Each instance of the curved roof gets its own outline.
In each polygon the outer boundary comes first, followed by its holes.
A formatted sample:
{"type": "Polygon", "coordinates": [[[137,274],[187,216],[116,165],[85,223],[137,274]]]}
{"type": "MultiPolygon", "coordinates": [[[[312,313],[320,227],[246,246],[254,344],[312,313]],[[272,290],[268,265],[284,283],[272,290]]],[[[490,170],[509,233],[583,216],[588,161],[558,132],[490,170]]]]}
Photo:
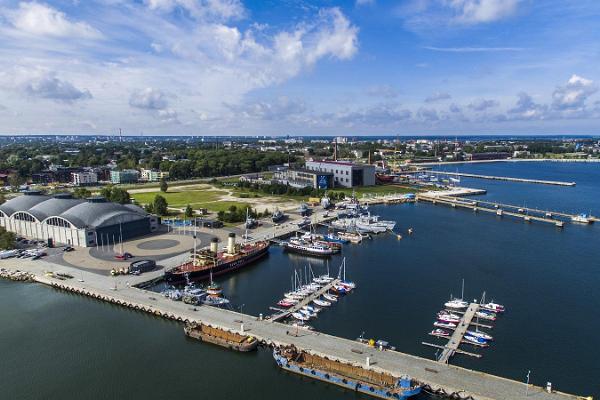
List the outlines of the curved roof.
{"type": "Polygon", "coordinates": [[[11,199],[0,205],[0,210],[2,210],[6,215],[10,216],[16,212],[23,211],[27,212],[33,207],[51,198],[50,196],[44,195],[22,195],[11,199]]]}
{"type": "Polygon", "coordinates": [[[83,200],[71,199],[51,198],[36,205],[30,209],[29,208],[29,213],[35,216],[40,221],[53,216],[60,216],[64,212],[77,205],[83,202],[83,200]]]}
{"type": "Polygon", "coordinates": [[[27,212],[42,222],[47,219],[53,217],[59,217],[65,219],[77,228],[95,228],[133,221],[145,218],[148,214],[141,208],[131,204],[123,205],[117,203],[107,202],[89,202],[79,199],[55,198],[44,195],[24,195],[11,199],[0,206],[0,210],[8,216],[12,216],[15,212],[27,212]]]}
{"type": "Polygon", "coordinates": [[[83,202],[63,212],[60,216],[79,228],[87,226],[92,227],[98,227],[105,226],[137,220],[143,218],[147,215],[143,210],[135,211],[128,207],[120,204],[108,202],[99,203],[91,202],[83,202]]]}

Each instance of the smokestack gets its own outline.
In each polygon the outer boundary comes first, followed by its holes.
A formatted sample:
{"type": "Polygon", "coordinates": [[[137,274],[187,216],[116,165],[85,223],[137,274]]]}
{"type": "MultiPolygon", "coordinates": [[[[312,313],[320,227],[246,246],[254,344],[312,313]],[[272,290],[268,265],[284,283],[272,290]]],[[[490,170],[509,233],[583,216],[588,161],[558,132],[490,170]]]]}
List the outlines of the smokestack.
{"type": "Polygon", "coordinates": [[[337,138],[335,138],[334,141],[334,161],[337,161],[337,138]]]}
{"type": "Polygon", "coordinates": [[[369,149],[368,154],[368,163],[370,166],[371,162],[371,153],[369,149]]]}
{"type": "Polygon", "coordinates": [[[124,141],[122,139],[122,132],[121,128],[119,128],[120,142],[124,141]]]}
{"type": "Polygon", "coordinates": [[[235,242],[236,244],[235,235],[236,237],[235,233],[230,233],[228,236],[228,241],[227,252],[230,254],[234,254],[235,252],[235,242]]]}
{"type": "Polygon", "coordinates": [[[210,251],[215,254],[219,253],[218,252],[218,238],[214,237],[216,238],[212,238],[210,246],[210,251]]]}

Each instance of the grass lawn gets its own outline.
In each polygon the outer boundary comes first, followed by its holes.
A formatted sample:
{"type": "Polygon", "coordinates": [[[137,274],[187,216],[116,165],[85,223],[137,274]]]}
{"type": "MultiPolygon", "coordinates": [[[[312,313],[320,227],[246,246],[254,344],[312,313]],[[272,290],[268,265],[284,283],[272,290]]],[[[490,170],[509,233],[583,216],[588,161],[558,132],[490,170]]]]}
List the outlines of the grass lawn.
{"type": "Polygon", "coordinates": [[[204,207],[209,208],[206,203],[210,204],[210,202],[216,202],[224,192],[212,190],[191,190],[187,191],[168,191],[165,193],[158,191],[155,192],[139,193],[132,194],[132,197],[138,202],[142,204],[147,204],[152,202],[157,194],[163,195],[170,207],[184,207],[189,204],[194,208],[202,208],[204,207]]]}

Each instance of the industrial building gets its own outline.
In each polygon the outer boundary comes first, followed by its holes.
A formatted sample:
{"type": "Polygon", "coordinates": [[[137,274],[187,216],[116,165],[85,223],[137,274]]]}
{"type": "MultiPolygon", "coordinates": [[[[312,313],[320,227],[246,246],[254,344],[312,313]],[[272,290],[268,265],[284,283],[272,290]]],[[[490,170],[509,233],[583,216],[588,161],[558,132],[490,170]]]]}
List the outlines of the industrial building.
{"type": "Polygon", "coordinates": [[[358,164],[347,162],[325,160],[323,161],[306,161],[306,169],[313,172],[320,173],[328,173],[333,174],[333,186],[350,188],[358,186],[370,186],[375,185],[375,166],[366,164],[358,164]]]}
{"type": "Polygon", "coordinates": [[[287,185],[298,188],[311,187],[317,189],[330,189],[334,187],[333,174],[328,172],[319,172],[306,169],[287,169],[274,172],[274,180],[287,185]]]}
{"type": "Polygon", "coordinates": [[[72,198],[71,194],[60,194],[52,196],[42,194],[36,191],[31,191],[7,201],[0,206],[0,226],[11,232],[29,239],[48,241],[49,244],[58,244],[85,247],[90,247],[98,245],[112,245],[121,241],[148,234],[157,230],[159,222],[157,217],[149,214],[139,207],[132,204],[125,205],[109,202],[101,197],[90,198],[85,200],[72,198]]]}

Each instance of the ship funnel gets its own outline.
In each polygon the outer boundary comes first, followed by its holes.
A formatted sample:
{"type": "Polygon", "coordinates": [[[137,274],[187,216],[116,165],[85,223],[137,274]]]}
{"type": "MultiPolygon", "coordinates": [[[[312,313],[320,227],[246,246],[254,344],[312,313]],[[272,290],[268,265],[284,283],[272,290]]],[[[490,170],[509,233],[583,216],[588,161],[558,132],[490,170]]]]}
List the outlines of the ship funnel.
{"type": "Polygon", "coordinates": [[[235,242],[236,244],[235,237],[235,233],[230,233],[228,237],[228,239],[227,252],[230,254],[234,254],[235,252],[235,242]]]}
{"type": "Polygon", "coordinates": [[[218,238],[214,237],[216,238],[212,238],[210,246],[210,251],[215,254],[219,253],[218,252],[218,238]]]}

